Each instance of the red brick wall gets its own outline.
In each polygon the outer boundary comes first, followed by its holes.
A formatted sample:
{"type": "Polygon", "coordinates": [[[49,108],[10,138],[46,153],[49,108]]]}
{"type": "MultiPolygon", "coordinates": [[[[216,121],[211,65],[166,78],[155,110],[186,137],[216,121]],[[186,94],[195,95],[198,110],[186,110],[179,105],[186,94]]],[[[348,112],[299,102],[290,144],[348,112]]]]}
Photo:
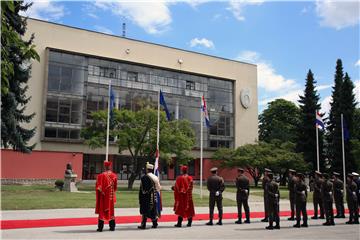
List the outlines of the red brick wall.
{"type": "Polygon", "coordinates": [[[83,153],[78,153],[39,151],[34,151],[29,154],[25,154],[17,152],[10,150],[5,150],[1,149],[1,178],[6,179],[63,179],[67,163],[71,163],[73,170],[78,176],[77,180],[81,180],[82,176],[83,153]]]}

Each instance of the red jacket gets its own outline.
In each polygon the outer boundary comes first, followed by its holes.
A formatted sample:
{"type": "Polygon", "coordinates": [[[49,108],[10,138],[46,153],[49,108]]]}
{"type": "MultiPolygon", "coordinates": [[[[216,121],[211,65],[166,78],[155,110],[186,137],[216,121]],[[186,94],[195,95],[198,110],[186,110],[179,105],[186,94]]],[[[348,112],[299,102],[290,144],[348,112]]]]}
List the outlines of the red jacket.
{"type": "Polygon", "coordinates": [[[194,216],[195,214],[193,201],[192,196],[193,185],[193,181],[192,177],[186,174],[177,177],[176,182],[174,188],[174,193],[175,201],[174,208],[175,214],[180,216],[184,218],[189,218],[194,216]]]}
{"type": "Polygon", "coordinates": [[[104,221],[107,220],[111,220],[115,218],[114,215],[114,206],[116,202],[117,179],[117,176],[112,171],[108,171],[102,173],[97,176],[96,187],[96,206],[95,213],[99,214],[99,219],[104,221]]]}

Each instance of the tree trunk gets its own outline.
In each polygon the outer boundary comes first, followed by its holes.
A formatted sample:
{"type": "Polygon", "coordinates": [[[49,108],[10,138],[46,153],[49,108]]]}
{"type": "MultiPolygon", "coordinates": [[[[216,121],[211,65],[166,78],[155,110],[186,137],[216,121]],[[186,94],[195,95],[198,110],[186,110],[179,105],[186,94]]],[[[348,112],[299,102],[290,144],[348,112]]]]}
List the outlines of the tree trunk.
{"type": "Polygon", "coordinates": [[[133,185],[136,178],[138,174],[134,171],[132,171],[130,176],[128,180],[128,189],[131,190],[133,189],[133,185]]]}

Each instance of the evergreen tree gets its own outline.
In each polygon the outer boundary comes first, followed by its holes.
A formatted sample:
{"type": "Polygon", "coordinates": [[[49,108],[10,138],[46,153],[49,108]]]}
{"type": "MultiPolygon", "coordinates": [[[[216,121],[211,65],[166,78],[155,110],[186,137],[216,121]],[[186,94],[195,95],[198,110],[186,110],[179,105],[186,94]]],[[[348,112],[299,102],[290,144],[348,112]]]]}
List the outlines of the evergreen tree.
{"type": "Polygon", "coordinates": [[[328,144],[327,149],[327,153],[331,166],[334,171],[342,172],[342,138],[341,134],[342,134],[341,126],[342,100],[341,101],[342,95],[342,87],[344,79],[343,67],[341,59],[338,59],[336,63],[336,70],[334,78],[334,85],[332,95],[332,100],[330,103],[331,108],[329,114],[328,122],[327,127],[327,142],[328,144]]]}
{"type": "Polygon", "coordinates": [[[27,41],[23,39],[26,29],[26,18],[21,17],[19,14],[20,11],[26,11],[32,4],[26,4],[22,1],[1,1],[1,17],[2,21],[1,34],[2,65],[1,112],[1,137],[2,145],[6,148],[11,147],[15,150],[26,152],[30,152],[35,145],[28,146],[28,142],[35,133],[35,128],[27,129],[22,124],[29,123],[35,114],[25,114],[26,104],[30,101],[30,97],[26,96],[26,92],[28,88],[27,83],[30,76],[31,67],[30,62],[33,58],[39,61],[39,57],[34,48],[36,47],[32,44],[34,35],[27,41]]]}
{"type": "MultiPolygon", "coordinates": [[[[303,153],[304,159],[307,162],[312,164],[312,169],[315,170],[317,169],[317,159],[316,138],[316,134],[315,121],[316,117],[315,112],[320,110],[319,97],[315,88],[316,80],[315,82],[313,74],[310,69],[307,75],[305,87],[304,95],[300,97],[299,103],[300,107],[300,121],[298,126],[298,130],[297,151],[303,153]]],[[[320,169],[323,169],[323,139],[322,141],[323,135],[321,131],[319,131],[319,153],[320,169]]]]}

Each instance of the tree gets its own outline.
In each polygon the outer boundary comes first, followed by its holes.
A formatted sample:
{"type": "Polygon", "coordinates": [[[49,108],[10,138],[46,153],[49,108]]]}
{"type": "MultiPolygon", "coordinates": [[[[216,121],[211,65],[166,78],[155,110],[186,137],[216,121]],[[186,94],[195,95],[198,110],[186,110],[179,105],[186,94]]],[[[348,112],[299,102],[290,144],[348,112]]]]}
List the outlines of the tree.
{"type": "Polygon", "coordinates": [[[284,142],[276,140],[269,143],[265,142],[261,142],[254,144],[247,144],[239,147],[235,150],[229,149],[220,149],[215,152],[213,156],[213,160],[221,160],[221,165],[224,167],[244,167],[252,177],[254,180],[255,186],[257,186],[265,167],[272,168],[273,171],[284,176],[288,169],[292,168],[300,170],[304,170],[308,169],[308,164],[303,159],[301,154],[295,152],[295,144],[290,142],[284,142]]]}
{"type": "MultiPolygon", "coordinates": [[[[316,134],[315,121],[316,117],[315,112],[320,110],[319,97],[315,88],[316,80],[315,82],[314,75],[310,69],[307,74],[306,82],[305,86],[304,95],[300,97],[299,103],[300,109],[300,119],[297,131],[298,138],[297,139],[297,145],[296,147],[297,151],[303,153],[304,159],[307,162],[312,164],[312,168],[314,171],[317,167],[317,161],[316,138],[316,134]]],[[[322,137],[323,135],[321,131],[319,131],[319,153],[320,163],[323,163],[323,144],[322,137]]],[[[322,169],[322,164],[319,168],[322,169]]]]}
{"type": "Polygon", "coordinates": [[[23,37],[26,31],[26,18],[22,18],[19,14],[20,11],[26,11],[32,4],[26,4],[22,1],[1,1],[1,17],[2,21],[1,26],[1,99],[1,143],[6,148],[11,147],[15,150],[23,152],[30,152],[34,148],[35,144],[28,146],[28,141],[32,138],[35,133],[35,128],[28,129],[23,126],[24,123],[29,123],[35,114],[25,114],[26,106],[31,99],[25,95],[28,88],[27,83],[30,77],[31,65],[31,60],[40,60],[39,56],[36,52],[33,43],[34,35],[31,36],[29,40],[24,40],[23,37]]]}
{"type": "Polygon", "coordinates": [[[353,127],[352,138],[355,139],[359,140],[360,142],[360,108],[356,108],[354,112],[353,121],[353,127]]]}
{"type": "MultiPolygon", "coordinates": [[[[155,109],[144,108],[138,111],[122,110],[114,110],[113,116],[111,124],[110,136],[114,138],[119,149],[119,154],[127,150],[130,154],[132,161],[131,175],[129,176],[128,188],[131,189],[136,178],[140,173],[146,161],[154,161],[156,150],[157,112],[155,109]]],[[[191,159],[190,152],[195,143],[194,131],[191,127],[190,122],[186,120],[166,121],[165,113],[161,112],[160,119],[160,139],[159,146],[161,159],[167,162],[171,161],[172,157],[176,157],[178,161],[185,162],[191,159]]],[[[91,125],[83,129],[81,134],[87,144],[92,148],[97,148],[105,146],[106,142],[106,129],[107,111],[92,112],[92,121],[91,125]]]]}
{"type": "Polygon", "coordinates": [[[286,142],[285,141],[296,142],[296,129],[300,121],[300,111],[298,107],[293,103],[289,101],[282,99],[277,99],[269,103],[268,108],[264,110],[262,114],[260,114],[259,119],[259,140],[262,141],[269,142],[276,139],[286,142]]]}

